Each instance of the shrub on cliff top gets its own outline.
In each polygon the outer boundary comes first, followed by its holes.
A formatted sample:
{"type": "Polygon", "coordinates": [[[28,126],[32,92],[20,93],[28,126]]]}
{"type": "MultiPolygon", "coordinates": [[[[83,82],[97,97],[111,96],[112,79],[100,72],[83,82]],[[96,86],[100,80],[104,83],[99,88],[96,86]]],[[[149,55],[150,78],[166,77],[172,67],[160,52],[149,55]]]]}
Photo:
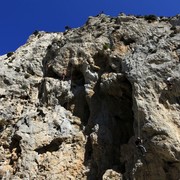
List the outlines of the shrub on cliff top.
{"type": "Polygon", "coordinates": [[[148,15],[144,16],[145,20],[152,21],[156,21],[157,20],[157,16],[155,15],[148,15]]]}
{"type": "Polygon", "coordinates": [[[8,59],[10,57],[15,53],[13,52],[8,52],[7,55],[8,59]]]}

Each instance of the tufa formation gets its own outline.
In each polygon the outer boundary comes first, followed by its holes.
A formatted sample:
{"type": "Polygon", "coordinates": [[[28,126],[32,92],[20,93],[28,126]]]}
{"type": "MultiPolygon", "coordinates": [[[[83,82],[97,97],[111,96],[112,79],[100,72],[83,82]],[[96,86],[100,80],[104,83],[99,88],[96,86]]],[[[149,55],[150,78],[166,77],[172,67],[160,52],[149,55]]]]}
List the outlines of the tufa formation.
{"type": "Polygon", "coordinates": [[[99,180],[117,180],[121,179],[128,180],[175,180],[180,179],[180,15],[171,18],[151,16],[128,16],[124,14],[114,17],[101,14],[95,17],[90,17],[84,26],[79,28],[66,28],[65,32],[51,33],[35,31],[29,38],[26,44],[16,50],[0,57],[0,179],[25,180],[74,180],[78,179],[99,180]],[[135,144],[136,138],[140,137],[147,152],[142,152],[135,144]]]}

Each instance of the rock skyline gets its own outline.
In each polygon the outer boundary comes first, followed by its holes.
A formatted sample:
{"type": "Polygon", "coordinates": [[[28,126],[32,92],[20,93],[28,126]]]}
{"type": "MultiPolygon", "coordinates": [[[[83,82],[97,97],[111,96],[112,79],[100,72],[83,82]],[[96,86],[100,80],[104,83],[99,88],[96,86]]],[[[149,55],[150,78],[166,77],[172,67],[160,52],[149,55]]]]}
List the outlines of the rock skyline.
{"type": "Polygon", "coordinates": [[[69,29],[64,32],[53,33],[41,31],[35,31],[29,38],[26,43],[15,51],[0,57],[0,179],[56,180],[67,179],[73,180],[77,179],[100,180],[116,179],[135,180],[175,180],[180,179],[180,15],[172,17],[138,16],[121,14],[116,17],[112,17],[104,14],[100,14],[95,17],[90,17],[82,27],[69,29]],[[144,145],[148,152],[143,156],[136,146],[135,141],[138,136],[144,140],[144,145]],[[172,78],[172,84],[168,87],[167,80],[168,76],[172,78]]]}

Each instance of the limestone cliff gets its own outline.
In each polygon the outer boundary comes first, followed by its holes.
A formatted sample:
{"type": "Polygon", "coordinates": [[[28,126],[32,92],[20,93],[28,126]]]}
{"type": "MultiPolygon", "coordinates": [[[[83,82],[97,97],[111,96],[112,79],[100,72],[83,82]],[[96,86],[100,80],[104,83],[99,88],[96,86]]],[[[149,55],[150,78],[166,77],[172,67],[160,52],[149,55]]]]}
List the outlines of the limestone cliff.
{"type": "Polygon", "coordinates": [[[156,180],[175,180],[180,179],[180,47],[180,15],[170,18],[150,16],[138,17],[121,14],[117,17],[112,17],[101,14],[96,17],[90,17],[83,27],[67,30],[63,33],[34,32],[29,38],[26,44],[19,48],[14,52],[0,57],[0,179],[60,180],[65,179],[86,179],[93,180],[97,179],[156,180]],[[144,145],[148,152],[143,157],[135,145],[135,140],[139,135],[144,141],[144,145]],[[168,76],[173,78],[171,86],[167,85],[166,80],[168,76]]]}

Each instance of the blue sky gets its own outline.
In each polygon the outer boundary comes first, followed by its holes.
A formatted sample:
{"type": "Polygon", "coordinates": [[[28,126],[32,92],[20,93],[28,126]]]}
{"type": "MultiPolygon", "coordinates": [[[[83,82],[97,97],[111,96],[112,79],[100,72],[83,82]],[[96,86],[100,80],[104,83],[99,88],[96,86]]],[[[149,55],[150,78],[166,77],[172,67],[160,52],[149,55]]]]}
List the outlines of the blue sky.
{"type": "Polygon", "coordinates": [[[55,32],[64,31],[64,27],[67,25],[71,27],[78,27],[83,25],[86,21],[89,16],[94,16],[102,11],[106,14],[113,16],[117,16],[121,12],[128,14],[142,15],[153,14],[160,16],[173,16],[180,13],[180,0],[1,0],[0,3],[0,55],[16,50],[20,46],[24,44],[29,36],[35,30],[42,30],[46,31],[55,32]]]}

